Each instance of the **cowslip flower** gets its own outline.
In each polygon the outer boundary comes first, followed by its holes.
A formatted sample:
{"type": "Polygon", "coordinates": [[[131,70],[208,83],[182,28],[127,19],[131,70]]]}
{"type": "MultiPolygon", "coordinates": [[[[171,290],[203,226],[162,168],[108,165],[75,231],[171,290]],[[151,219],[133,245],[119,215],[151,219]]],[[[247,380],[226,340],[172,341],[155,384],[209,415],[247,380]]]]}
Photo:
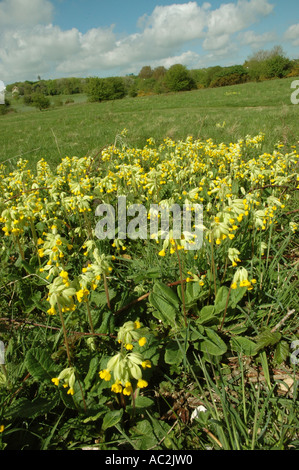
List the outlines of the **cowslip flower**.
{"type": "Polygon", "coordinates": [[[148,382],[142,379],[140,379],[139,381],[138,379],[137,386],[139,388],[144,388],[148,386],[148,382]]]}
{"type": "Polygon", "coordinates": [[[111,374],[109,370],[107,369],[103,369],[105,370],[101,370],[99,373],[100,378],[106,381],[110,381],[111,379],[111,374]]]}

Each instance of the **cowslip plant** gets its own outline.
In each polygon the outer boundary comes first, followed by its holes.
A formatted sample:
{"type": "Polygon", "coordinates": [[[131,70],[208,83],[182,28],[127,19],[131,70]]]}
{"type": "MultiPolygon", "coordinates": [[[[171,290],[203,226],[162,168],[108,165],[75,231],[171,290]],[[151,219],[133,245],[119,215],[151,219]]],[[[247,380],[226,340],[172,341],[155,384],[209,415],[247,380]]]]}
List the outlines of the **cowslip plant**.
{"type": "Polygon", "coordinates": [[[74,367],[70,367],[63,369],[58,376],[51,379],[51,381],[58,387],[61,381],[63,382],[63,387],[65,388],[69,387],[67,394],[74,395],[74,386],[76,378],[75,375],[75,371],[74,367]]]}
{"type": "Polygon", "coordinates": [[[99,373],[100,378],[108,382],[113,378],[114,382],[111,387],[111,391],[115,393],[121,393],[128,396],[133,394],[138,390],[148,386],[148,382],[142,378],[142,371],[151,367],[151,362],[143,357],[140,352],[132,352],[134,342],[138,342],[140,348],[146,344],[146,338],[144,335],[149,332],[146,328],[142,328],[141,324],[138,320],[134,322],[130,321],[126,322],[119,330],[117,337],[118,343],[121,344],[121,351],[117,354],[110,358],[105,369],[101,370],[99,373]]]}

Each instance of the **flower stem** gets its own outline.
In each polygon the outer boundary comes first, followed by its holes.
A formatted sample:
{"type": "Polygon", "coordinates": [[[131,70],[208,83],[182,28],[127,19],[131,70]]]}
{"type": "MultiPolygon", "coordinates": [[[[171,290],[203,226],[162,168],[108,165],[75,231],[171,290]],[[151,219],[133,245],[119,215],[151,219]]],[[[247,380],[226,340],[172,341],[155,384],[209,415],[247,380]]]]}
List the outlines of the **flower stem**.
{"type": "Polygon", "coordinates": [[[89,303],[88,298],[86,302],[86,303],[88,315],[88,318],[91,330],[91,333],[94,334],[94,330],[91,314],[89,306],[89,303]]]}
{"type": "Polygon", "coordinates": [[[57,306],[58,304],[58,309],[62,326],[64,337],[65,344],[66,348],[67,356],[69,364],[70,366],[72,361],[71,360],[69,346],[65,324],[62,312],[61,307],[58,301],[57,306]]]}
{"type": "Polygon", "coordinates": [[[181,262],[176,242],[175,243],[175,247],[178,260],[179,267],[180,277],[181,290],[183,307],[184,317],[185,326],[187,327],[187,316],[185,303],[185,299],[184,284],[182,272],[181,262]]]}
{"type": "Polygon", "coordinates": [[[104,283],[105,293],[106,295],[108,308],[111,310],[111,306],[110,303],[108,287],[106,275],[107,274],[103,273],[103,277],[104,283]]]}

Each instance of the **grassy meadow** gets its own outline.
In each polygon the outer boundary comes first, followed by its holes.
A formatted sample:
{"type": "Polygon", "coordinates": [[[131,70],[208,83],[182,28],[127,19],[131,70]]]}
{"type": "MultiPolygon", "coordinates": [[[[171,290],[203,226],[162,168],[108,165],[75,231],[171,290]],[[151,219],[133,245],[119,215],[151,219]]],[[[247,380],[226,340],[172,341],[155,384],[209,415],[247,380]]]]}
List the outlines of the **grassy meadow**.
{"type": "MultiPolygon", "coordinates": [[[[85,95],[59,96],[48,110],[38,111],[12,99],[12,112],[0,117],[0,279],[0,450],[108,450],[178,452],[195,456],[197,450],[299,450],[298,375],[299,159],[299,105],[290,104],[292,78],[171,94],[127,98],[113,102],[89,103],[85,95]],[[126,196],[126,209],[134,203],[143,209],[143,223],[157,228],[145,237],[99,237],[100,203],[110,204],[118,211],[119,196],[126,196]],[[178,234],[171,230],[165,235],[159,228],[160,204],[170,212],[174,204],[190,212],[190,225],[178,234]],[[202,209],[202,221],[197,219],[193,208],[202,209]]],[[[131,212],[127,222],[137,222],[131,212]]]]}
{"type": "Polygon", "coordinates": [[[125,127],[128,131],[128,144],[133,147],[143,147],[150,136],[159,144],[166,136],[175,140],[184,139],[191,135],[197,139],[212,139],[217,143],[225,143],[234,142],[248,135],[256,135],[261,132],[266,133],[265,149],[270,149],[279,141],[288,145],[296,143],[298,136],[299,107],[292,104],[290,98],[292,91],[290,87],[294,78],[287,79],[244,84],[211,89],[204,89],[181,93],[149,96],[97,103],[88,103],[85,95],[62,96],[51,98],[53,108],[45,111],[40,111],[12,100],[12,107],[17,111],[5,116],[0,116],[0,134],[1,162],[15,157],[24,156],[33,166],[42,158],[54,166],[65,156],[77,156],[94,155],[104,146],[114,143],[116,137],[125,127]],[[60,101],[64,102],[68,99],[73,99],[74,103],[62,106],[56,105],[60,101]]]}

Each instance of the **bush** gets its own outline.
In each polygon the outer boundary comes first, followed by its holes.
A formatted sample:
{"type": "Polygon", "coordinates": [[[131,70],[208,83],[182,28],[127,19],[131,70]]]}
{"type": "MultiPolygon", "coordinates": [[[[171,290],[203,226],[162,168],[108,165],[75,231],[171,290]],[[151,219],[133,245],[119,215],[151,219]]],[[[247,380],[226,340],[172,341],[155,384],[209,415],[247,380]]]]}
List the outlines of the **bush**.
{"type": "Polygon", "coordinates": [[[281,78],[285,77],[292,68],[292,64],[290,60],[288,58],[281,56],[277,56],[269,59],[265,62],[266,76],[268,78],[281,78]]]}
{"type": "Polygon", "coordinates": [[[235,65],[237,66],[225,67],[218,72],[217,73],[214,80],[210,84],[211,87],[215,87],[233,85],[243,83],[247,81],[249,77],[248,76],[248,71],[244,67],[240,65],[235,65]]]}
{"type": "Polygon", "coordinates": [[[6,97],[5,100],[4,104],[0,104],[0,115],[4,115],[5,114],[9,111],[10,103],[8,99],[6,97]]]}
{"type": "Polygon", "coordinates": [[[111,100],[120,99],[124,97],[126,93],[124,83],[122,79],[117,77],[103,78],[103,79],[95,77],[89,79],[89,82],[87,88],[87,93],[89,97],[89,100],[94,102],[97,101],[111,100]]]}
{"type": "Polygon", "coordinates": [[[51,103],[50,102],[49,98],[41,93],[33,93],[31,96],[31,104],[40,110],[49,108],[51,103]]]}
{"type": "Polygon", "coordinates": [[[169,68],[165,75],[164,83],[170,91],[178,92],[179,91],[186,91],[191,90],[197,88],[196,84],[194,80],[189,72],[186,67],[180,64],[175,64],[169,68]]]}

